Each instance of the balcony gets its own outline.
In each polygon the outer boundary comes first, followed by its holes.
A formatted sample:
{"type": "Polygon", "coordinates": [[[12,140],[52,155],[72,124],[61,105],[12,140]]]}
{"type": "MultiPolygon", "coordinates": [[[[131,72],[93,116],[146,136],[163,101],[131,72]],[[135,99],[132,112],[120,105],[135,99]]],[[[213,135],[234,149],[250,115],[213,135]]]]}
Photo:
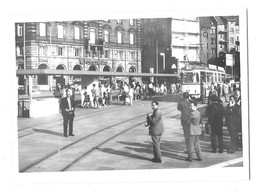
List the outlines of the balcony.
{"type": "Polygon", "coordinates": [[[105,42],[105,47],[120,48],[132,48],[135,49],[140,47],[136,44],[124,43],[109,42],[105,42]]]}

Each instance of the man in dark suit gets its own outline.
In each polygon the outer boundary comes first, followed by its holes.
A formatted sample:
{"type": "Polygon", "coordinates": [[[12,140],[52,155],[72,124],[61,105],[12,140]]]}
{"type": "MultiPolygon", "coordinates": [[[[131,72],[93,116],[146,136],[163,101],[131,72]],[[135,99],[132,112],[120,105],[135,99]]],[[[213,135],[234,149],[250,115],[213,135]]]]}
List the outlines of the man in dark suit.
{"type": "Polygon", "coordinates": [[[218,97],[217,95],[213,95],[211,98],[211,102],[212,102],[206,109],[205,115],[208,117],[208,121],[211,127],[211,132],[210,136],[211,138],[211,142],[212,152],[214,153],[218,152],[216,151],[217,147],[217,139],[218,141],[219,153],[223,153],[223,116],[225,116],[225,110],[224,106],[220,103],[218,101],[218,97]]]}
{"type": "Polygon", "coordinates": [[[62,98],[61,100],[60,107],[62,112],[63,120],[64,137],[67,137],[67,129],[69,123],[69,136],[74,136],[73,131],[73,121],[75,116],[74,112],[75,108],[75,104],[73,99],[71,97],[71,91],[72,90],[68,89],[66,91],[66,97],[62,98]]]}
{"type": "Polygon", "coordinates": [[[159,104],[157,101],[153,101],[151,104],[151,106],[153,110],[153,114],[148,116],[150,116],[150,117],[149,136],[150,134],[152,139],[153,145],[153,149],[154,157],[152,160],[152,162],[162,163],[161,158],[160,142],[162,134],[164,131],[164,129],[162,119],[162,114],[159,109],[159,104]]]}
{"type": "Polygon", "coordinates": [[[189,153],[189,147],[190,142],[189,138],[190,134],[190,125],[188,119],[188,117],[190,113],[190,105],[189,94],[188,92],[184,92],[183,95],[183,100],[178,103],[177,108],[181,113],[181,126],[182,124],[185,139],[186,149],[185,153],[189,153]]]}

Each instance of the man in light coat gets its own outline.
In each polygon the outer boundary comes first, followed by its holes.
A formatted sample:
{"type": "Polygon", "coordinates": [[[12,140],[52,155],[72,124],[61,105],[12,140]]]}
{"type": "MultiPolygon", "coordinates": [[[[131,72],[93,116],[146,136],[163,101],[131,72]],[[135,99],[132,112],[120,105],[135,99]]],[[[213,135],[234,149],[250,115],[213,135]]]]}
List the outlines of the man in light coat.
{"type": "Polygon", "coordinates": [[[195,147],[196,154],[199,162],[200,160],[201,162],[202,158],[200,144],[199,140],[199,136],[200,136],[202,132],[200,126],[200,120],[201,116],[199,111],[197,109],[197,104],[195,101],[191,101],[190,105],[191,111],[188,117],[188,122],[190,125],[190,142],[189,147],[190,145],[188,157],[186,160],[188,161],[192,161],[193,159],[193,148],[195,147]]]}

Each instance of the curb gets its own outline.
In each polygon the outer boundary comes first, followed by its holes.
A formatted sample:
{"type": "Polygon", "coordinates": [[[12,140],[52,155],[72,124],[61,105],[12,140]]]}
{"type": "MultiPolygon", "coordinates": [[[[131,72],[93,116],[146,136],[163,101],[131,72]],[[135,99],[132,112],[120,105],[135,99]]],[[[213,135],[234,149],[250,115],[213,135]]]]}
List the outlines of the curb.
{"type": "Polygon", "coordinates": [[[214,165],[207,167],[208,168],[215,168],[224,167],[238,163],[243,162],[243,157],[239,157],[241,158],[238,158],[224,162],[214,165]]]}

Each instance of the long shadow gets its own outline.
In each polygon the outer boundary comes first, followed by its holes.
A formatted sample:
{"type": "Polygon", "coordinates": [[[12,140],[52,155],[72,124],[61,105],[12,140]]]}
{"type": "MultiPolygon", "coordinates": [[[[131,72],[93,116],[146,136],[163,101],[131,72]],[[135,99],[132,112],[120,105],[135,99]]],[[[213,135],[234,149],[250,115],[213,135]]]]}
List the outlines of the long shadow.
{"type": "MultiPolygon", "coordinates": [[[[186,157],[179,155],[177,154],[179,153],[183,153],[177,150],[182,149],[183,146],[178,143],[174,144],[171,141],[170,143],[167,141],[162,141],[161,144],[161,151],[162,157],[174,158],[175,159],[181,160],[185,160],[186,157]]],[[[152,155],[153,155],[152,144],[151,142],[140,143],[132,142],[126,142],[121,141],[117,142],[128,146],[124,147],[139,153],[148,153],[152,155]]]]}
{"type": "Polygon", "coordinates": [[[58,136],[63,136],[63,133],[60,133],[49,130],[43,129],[35,129],[34,127],[33,131],[39,133],[44,133],[58,136]]]}
{"type": "Polygon", "coordinates": [[[149,161],[152,159],[145,157],[144,157],[137,155],[127,152],[115,150],[110,148],[99,148],[98,150],[103,152],[116,155],[129,157],[132,158],[143,160],[149,161]]]}

